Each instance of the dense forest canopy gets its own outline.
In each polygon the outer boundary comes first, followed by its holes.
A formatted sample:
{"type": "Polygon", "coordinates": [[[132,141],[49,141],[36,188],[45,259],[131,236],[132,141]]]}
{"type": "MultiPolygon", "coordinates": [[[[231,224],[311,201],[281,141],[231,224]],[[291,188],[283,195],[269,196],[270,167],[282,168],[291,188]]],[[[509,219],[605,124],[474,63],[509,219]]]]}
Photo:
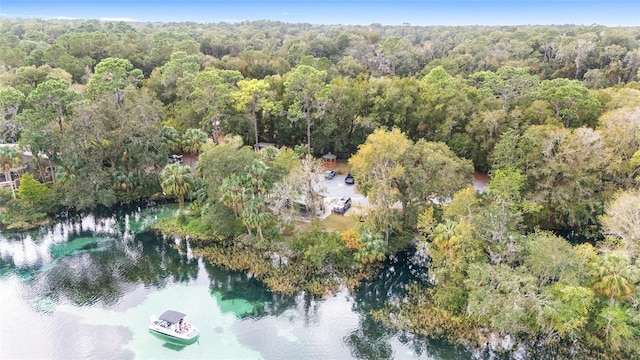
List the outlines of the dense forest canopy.
{"type": "MultiPolygon", "coordinates": [[[[562,353],[632,358],[640,353],[639,219],[640,207],[640,27],[571,26],[357,26],[290,24],[270,21],[213,24],[19,20],[4,19],[0,25],[0,141],[17,144],[35,154],[18,189],[3,194],[2,223],[20,226],[62,209],[82,210],[166,194],[178,198],[182,221],[240,245],[300,261],[299,282],[322,275],[376,262],[413,241],[429,263],[430,286],[412,288],[406,304],[398,306],[390,323],[413,332],[459,340],[475,346],[513,339],[529,345],[568,350],[562,353]],[[288,199],[303,199],[305,207],[314,210],[320,197],[315,188],[322,168],[315,157],[331,152],[348,161],[360,188],[372,205],[359,230],[336,235],[313,226],[291,236],[294,216],[288,199]],[[480,194],[467,187],[474,169],[492,175],[487,191],[480,194]],[[167,166],[167,155],[180,152],[198,161],[194,173],[178,163],[167,166]],[[252,150],[257,143],[276,143],[281,149],[252,150]],[[191,200],[188,218],[184,214],[185,199],[191,200]],[[570,234],[574,245],[559,236],[570,234]]],[[[15,147],[0,147],[0,163],[5,180],[25,165],[15,147]]],[[[270,278],[271,288],[292,290],[270,278]]],[[[262,264],[259,257],[247,262],[262,264]]]]}
{"type": "MultiPolygon", "coordinates": [[[[128,83],[140,91],[149,90],[163,103],[166,113],[165,122],[181,132],[190,127],[199,127],[210,133],[214,130],[241,134],[249,143],[252,128],[245,123],[254,122],[253,137],[259,132],[261,140],[291,146],[308,141],[316,154],[332,151],[347,158],[376,126],[398,126],[414,140],[421,138],[446,142],[459,155],[472,159],[479,170],[487,171],[490,165],[489,156],[498,136],[508,128],[543,123],[552,117],[567,127],[594,126],[611,96],[588,90],[623,86],[636,81],[640,64],[639,28],[593,26],[478,26],[454,27],[309,25],[262,21],[232,24],[162,23],[127,23],[121,22],[18,20],[5,19],[1,24],[0,61],[3,71],[0,79],[6,92],[18,91],[26,97],[42,83],[51,78],[67,81],[69,91],[95,100],[98,86],[108,90],[113,84],[100,84],[96,78],[107,59],[118,59],[123,70],[141,73],[116,80],[120,89],[128,83]],[[322,81],[332,89],[305,108],[286,88],[286,80],[299,66],[309,66],[324,73],[322,81]],[[241,79],[255,79],[268,84],[268,97],[274,106],[234,106],[230,93],[237,90],[241,79]],[[227,78],[216,86],[208,76],[227,78]],[[296,111],[300,111],[304,121],[297,121],[296,111]]],[[[5,121],[34,108],[32,100],[3,110],[5,121]]],[[[2,125],[4,141],[16,140],[25,121],[2,125]]]]}

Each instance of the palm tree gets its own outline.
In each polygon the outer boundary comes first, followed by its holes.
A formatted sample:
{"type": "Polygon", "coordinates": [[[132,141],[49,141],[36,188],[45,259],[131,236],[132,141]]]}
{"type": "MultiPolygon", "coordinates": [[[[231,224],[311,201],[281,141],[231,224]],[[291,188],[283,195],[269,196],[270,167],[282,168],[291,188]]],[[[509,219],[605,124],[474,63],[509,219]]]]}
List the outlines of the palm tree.
{"type": "Polygon", "coordinates": [[[180,150],[181,145],[181,141],[180,136],[176,129],[171,126],[163,126],[161,131],[162,137],[164,142],[170,152],[174,152],[180,150]]]}
{"type": "Polygon", "coordinates": [[[271,217],[270,213],[264,210],[265,204],[264,197],[260,196],[251,199],[247,202],[244,208],[242,215],[242,219],[243,223],[247,228],[251,236],[251,228],[255,228],[261,240],[264,240],[262,229],[269,221],[271,217]]]}
{"type": "Polygon", "coordinates": [[[386,258],[385,251],[385,241],[383,235],[379,233],[373,233],[368,229],[364,228],[362,232],[359,241],[364,245],[354,255],[354,259],[364,264],[371,263],[378,261],[382,261],[386,258]]]}
{"type": "Polygon", "coordinates": [[[205,144],[207,140],[207,134],[203,131],[199,129],[193,128],[187,129],[182,138],[182,149],[186,152],[196,156],[198,155],[203,144],[205,144]]]}
{"type": "Polygon", "coordinates": [[[179,215],[182,215],[184,211],[184,196],[192,190],[194,186],[194,179],[190,167],[182,166],[178,163],[173,163],[165,167],[161,175],[161,186],[164,192],[169,195],[174,195],[178,197],[179,205],[179,215]]]}
{"type": "Polygon", "coordinates": [[[266,209],[264,195],[266,188],[265,175],[269,169],[263,161],[255,159],[252,164],[248,167],[243,175],[243,181],[251,197],[246,203],[242,214],[243,222],[248,228],[250,234],[250,228],[256,228],[261,240],[263,240],[262,227],[267,224],[270,218],[270,214],[266,209]]]}
{"type": "Polygon", "coordinates": [[[22,154],[16,147],[10,146],[0,146],[0,168],[3,173],[4,171],[5,180],[10,182],[11,191],[14,199],[16,198],[14,183],[11,176],[11,170],[18,166],[22,163],[22,154]]]}
{"type": "Polygon", "coordinates": [[[224,205],[232,208],[235,216],[239,216],[243,209],[248,197],[248,189],[244,186],[242,177],[236,174],[231,174],[230,176],[224,179],[221,188],[222,195],[221,196],[221,200],[224,205]]]}
{"type": "Polygon", "coordinates": [[[433,241],[436,246],[441,249],[449,249],[449,255],[452,255],[453,249],[456,244],[457,236],[460,235],[460,230],[457,223],[447,218],[444,223],[441,223],[436,226],[433,232],[433,241]]]}
{"type": "Polygon", "coordinates": [[[638,269],[631,265],[629,257],[613,253],[607,253],[597,258],[593,263],[593,267],[597,276],[597,280],[593,287],[596,292],[609,297],[609,305],[613,308],[616,300],[628,296],[633,292],[634,284],[638,277],[638,269]]]}
{"type": "Polygon", "coordinates": [[[264,193],[266,189],[265,175],[267,174],[268,168],[264,162],[255,158],[251,165],[246,170],[244,175],[245,175],[247,183],[250,187],[252,193],[254,197],[264,193]]]}

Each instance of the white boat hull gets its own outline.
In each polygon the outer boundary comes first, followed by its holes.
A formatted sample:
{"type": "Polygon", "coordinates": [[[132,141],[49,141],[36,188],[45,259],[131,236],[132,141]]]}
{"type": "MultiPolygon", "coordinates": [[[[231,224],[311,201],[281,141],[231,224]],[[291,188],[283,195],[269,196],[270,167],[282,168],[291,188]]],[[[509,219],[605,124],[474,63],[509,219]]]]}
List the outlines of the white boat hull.
{"type": "Polygon", "coordinates": [[[160,320],[156,320],[149,326],[149,330],[152,334],[157,335],[162,338],[166,340],[178,342],[183,343],[190,343],[194,342],[198,339],[199,335],[199,331],[194,325],[189,325],[188,328],[182,331],[178,330],[177,324],[168,324],[167,322],[160,320]]]}

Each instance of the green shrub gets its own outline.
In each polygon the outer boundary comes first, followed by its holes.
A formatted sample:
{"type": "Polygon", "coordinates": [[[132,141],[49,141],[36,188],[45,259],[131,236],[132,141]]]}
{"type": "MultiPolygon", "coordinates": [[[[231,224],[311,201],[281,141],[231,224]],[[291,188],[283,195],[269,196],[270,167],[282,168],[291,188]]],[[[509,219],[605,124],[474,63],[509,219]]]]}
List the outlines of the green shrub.
{"type": "Polygon", "coordinates": [[[201,234],[206,234],[210,232],[211,232],[211,228],[204,223],[202,221],[199,217],[194,219],[190,219],[187,224],[186,227],[186,231],[190,233],[201,234]]]}
{"type": "Polygon", "coordinates": [[[50,195],[50,189],[45,185],[36,180],[32,175],[27,173],[21,177],[20,181],[20,185],[17,191],[17,197],[22,201],[26,203],[35,208],[41,208],[47,201],[50,195]]]}
{"type": "Polygon", "coordinates": [[[291,240],[291,248],[295,251],[302,255],[303,259],[313,265],[316,269],[320,269],[325,265],[330,264],[337,267],[344,267],[350,265],[351,262],[349,252],[344,243],[338,234],[333,232],[325,232],[317,222],[308,229],[295,235],[291,240]]]}

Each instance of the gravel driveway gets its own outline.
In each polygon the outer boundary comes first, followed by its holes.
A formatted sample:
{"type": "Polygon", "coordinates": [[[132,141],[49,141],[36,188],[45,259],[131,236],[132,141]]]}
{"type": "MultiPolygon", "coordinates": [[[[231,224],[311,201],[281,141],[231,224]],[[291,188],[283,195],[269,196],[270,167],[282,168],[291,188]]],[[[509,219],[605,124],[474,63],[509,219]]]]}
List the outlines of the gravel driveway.
{"type": "Polygon", "coordinates": [[[324,193],[325,199],[325,207],[329,210],[326,215],[330,214],[330,211],[339,198],[344,197],[350,197],[352,200],[352,208],[346,212],[347,214],[353,210],[360,211],[360,208],[363,208],[369,205],[368,199],[363,195],[354,191],[356,190],[357,180],[355,185],[347,185],[344,180],[345,180],[346,174],[338,174],[331,180],[324,179],[320,181],[319,186],[325,189],[324,193]]]}

